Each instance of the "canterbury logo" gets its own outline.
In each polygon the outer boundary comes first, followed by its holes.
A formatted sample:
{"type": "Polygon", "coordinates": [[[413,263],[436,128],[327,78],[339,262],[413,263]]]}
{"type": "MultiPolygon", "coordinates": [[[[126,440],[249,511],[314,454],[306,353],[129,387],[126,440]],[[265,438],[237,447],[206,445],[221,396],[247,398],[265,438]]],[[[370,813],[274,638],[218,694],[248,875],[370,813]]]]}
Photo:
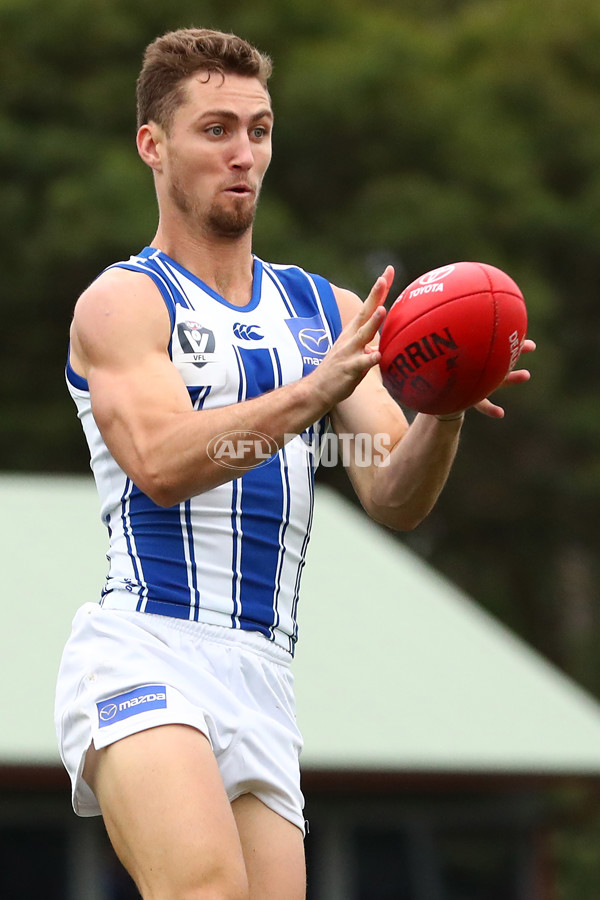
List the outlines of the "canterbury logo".
{"type": "Polygon", "coordinates": [[[233,325],[233,331],[235,336],[239,339],[256,341],[262,339],[263,335],[260,330],[259,326],[255,325],[248,325],[238,322],[233,325]]]}

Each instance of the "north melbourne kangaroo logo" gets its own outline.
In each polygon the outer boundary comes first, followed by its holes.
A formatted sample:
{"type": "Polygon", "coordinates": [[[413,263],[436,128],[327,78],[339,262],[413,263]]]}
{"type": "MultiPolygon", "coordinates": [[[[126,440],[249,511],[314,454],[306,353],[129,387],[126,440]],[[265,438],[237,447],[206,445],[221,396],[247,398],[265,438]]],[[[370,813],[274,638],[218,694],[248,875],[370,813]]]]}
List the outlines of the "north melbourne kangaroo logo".
{"type": "Polygon", "coordinates": [[[260,330],[259,326],[250,324],[244,324],[237,321],[233,326],[233,330],[235,337],[239,339],[257,341],[262,339],[263,335],[260,330]]]}

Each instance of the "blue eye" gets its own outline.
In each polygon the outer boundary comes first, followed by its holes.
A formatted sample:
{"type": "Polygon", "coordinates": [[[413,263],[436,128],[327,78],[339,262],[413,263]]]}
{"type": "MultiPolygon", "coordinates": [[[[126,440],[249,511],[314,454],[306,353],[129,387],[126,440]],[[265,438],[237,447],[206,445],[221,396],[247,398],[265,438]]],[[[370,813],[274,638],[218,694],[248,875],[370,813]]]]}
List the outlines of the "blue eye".
{"type": "Polygon", "coordinates": [[[214,125],[206,130],[213,136],[218,137],[222,136],[225,132],[223,125],[214,125]]]}

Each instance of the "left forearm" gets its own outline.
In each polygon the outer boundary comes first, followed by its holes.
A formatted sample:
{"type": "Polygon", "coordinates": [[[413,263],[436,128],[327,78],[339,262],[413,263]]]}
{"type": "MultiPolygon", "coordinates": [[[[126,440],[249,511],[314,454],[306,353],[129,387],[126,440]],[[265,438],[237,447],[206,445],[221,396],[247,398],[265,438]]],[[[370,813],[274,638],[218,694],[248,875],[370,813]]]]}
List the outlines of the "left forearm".
{"type": "Polygon", "coordinates": [[[410,530],[417,526],[430,512],[447,480],[456,452],[463,418],[441,421],[433,416],[417,415],[407,432],[392,449],[387,465],[378,467],[374,472],[369,497],[364,504],[371,517],[388,527],[399,530],[410,530]]]}

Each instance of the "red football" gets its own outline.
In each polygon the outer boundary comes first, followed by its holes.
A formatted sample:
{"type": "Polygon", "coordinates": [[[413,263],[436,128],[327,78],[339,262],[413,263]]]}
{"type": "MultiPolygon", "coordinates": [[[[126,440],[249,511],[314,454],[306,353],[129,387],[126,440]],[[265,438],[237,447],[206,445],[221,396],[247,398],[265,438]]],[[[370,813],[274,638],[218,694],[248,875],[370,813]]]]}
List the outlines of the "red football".
{"type": "Polygon", "coordinates": [[[385,386],[397,401],[410,409],[430,414],[447,414],[468,408],[485,398],[500,385],[519,357],[527,329],[527,313],[522,293],[516,283],[503,271],[488,264],[473,262],[458,262],[428,272],[407,286],[390,309],[381,330],[380,345],[382,356],[380,366],[385,386]]]}

